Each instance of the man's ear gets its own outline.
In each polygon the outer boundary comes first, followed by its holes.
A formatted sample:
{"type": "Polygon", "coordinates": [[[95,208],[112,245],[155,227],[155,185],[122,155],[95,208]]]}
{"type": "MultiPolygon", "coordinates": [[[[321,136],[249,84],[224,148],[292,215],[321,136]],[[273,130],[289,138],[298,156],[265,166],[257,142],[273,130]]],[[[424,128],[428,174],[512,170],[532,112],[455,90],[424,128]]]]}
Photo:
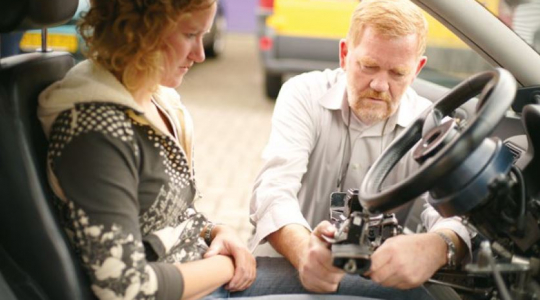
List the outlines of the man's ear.
{"type": "Polygon", "coordinates": [[[344,70],[346,70],[346,59],[348,52],[348,47],[346,39],[341,39],[339,45],[339,53],[340,67],[344,70]]]}
{"type": "Polygon", "coordinates": [[[427,57],[425,56],[421,56],[419,59],[416,71],[415,77],[418,76],[418,75],[423,68],[427,62],[427,57]]]}

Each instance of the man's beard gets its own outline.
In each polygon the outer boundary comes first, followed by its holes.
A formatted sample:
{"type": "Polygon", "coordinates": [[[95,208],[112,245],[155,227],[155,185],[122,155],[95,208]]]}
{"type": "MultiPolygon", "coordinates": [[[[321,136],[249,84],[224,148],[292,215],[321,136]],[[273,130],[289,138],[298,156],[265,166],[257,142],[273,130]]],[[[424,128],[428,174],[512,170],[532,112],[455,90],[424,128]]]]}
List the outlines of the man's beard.
{"type": "Polygon", "coordinates": [[[396,110],[398,105],[387,92],[379,92],[369,89],[354,97],[350,98],[349,102],[354,113],[361,121],[367,125],[375,124],[391,116],[396,110]],[[371,100],[367,100],[367,98],[379,99],[380,101],[376,102],[371,100]]]}

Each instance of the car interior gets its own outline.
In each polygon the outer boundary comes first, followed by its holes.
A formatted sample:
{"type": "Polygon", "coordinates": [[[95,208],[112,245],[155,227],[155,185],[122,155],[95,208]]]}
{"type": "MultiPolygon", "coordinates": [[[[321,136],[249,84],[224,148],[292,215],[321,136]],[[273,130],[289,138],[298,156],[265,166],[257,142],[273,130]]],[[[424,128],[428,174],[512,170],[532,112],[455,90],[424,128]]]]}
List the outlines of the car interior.
{"type": "MultiPolygon", "coordinates": [[[[491,245],[479,247],[479,252],[486,260],[456,279],[452,272],[444,274],[442,284],[454,288],[465,299],[533,299],[540,296],[540,233],[538,226],[540,215],[539,189],[535,187],[540,166],[533,149],[539,149],[540,103],[540,56],[511,30],[478,5],[467,5],[467,1],[414,0],[414,2],[449,28],[495,67],[505,68],[478,75],[452,89],[418,78],[412,85],[418,93],[434,102],[433,111],[454,118],[462,127],[449,127],[440,117],[435,124],[427,122],[435,113],[421,118],[422,123],[407,131],[411,135],[392,144],[370,170],[360,190],[361,204],[372,212],[383,212],[404,204],[387,200],[389,196],[409,186],[411,197],[427,189],[435,194],[453,197],[434,197],[433,204],[445,215],[464,215],[491,245]],[[411,188],[409,181],[381,192],[382,181],[404,152],[399,142],[410,148],[423,138],[426,146],[434,146],[434,154],[426,155],[428,149],[418,150],[428,172],[419,175],[439,178],[431,186],[419,187],[417,178],[411,188]],[[496,215],[487,223],[484,208],[491,212],[503,209],[510,209],[509,219],[501,223],[496,215]],[[470,180],[458,187],[444,184],[453,180],[459,181],[461,173],[456,174],[456,169],[465,172],[470,180]],[[473,165],[472,153],[491,158],[483,164],[473,165]],[[502,195],[503,186],[489,188],[496,178],[511,187],[502,195]],[[456,189],[466,191],[472,206],[463,205],[463,195],[455,195],[456,189]],[[491,149],[489,136],[496,136],[500,140],[491,149]],[[448,134],[459,137],[449,142],[439,138],[448,134]],[[488,140],[486,153],[477,152],[488,140]],[[475,167],[459,169],[465,163],[475,167]],[[473,193],[478,190],[484,191],[481,197],[473,193]],[[478,126],[489,126],[479,132],[478,126]],[[483,28],[475,26],[482,20],[483,28]],[[493,30],[481,30],[487,26],[493,30]]],[[[72,55],[66,52],[49,52],[44,38],[41,52],[22,54],[0,59],[0,227],[0,299],[95,299],[87,279],[60,225],[52,204],[45,166],[47,142],[36,115],[38,94],[47,86],[63,77],[75,63],[72,55]]],[[[71,19],[77,8],[78,0],[3,0],[0,4],[0,33],[34,29],[41,29],[66,23],[71,19]]]]}
{"type": "MultiPolygon", "coordinates": [[[[75,63],[70,53],[41,51],[0,59],[0,184],[2,192],[0,199],[0,227],[0,299],[94,299],[85,277],[70,248],[49,200],[51,196],[45,169],[47,142],[36,115],[37,97],[44,88],[63,77],[75,63]]],[[[39,29],[64,23],[70,20],[77,8],[78,0],[52,0],[48,1],[32,0],[10,0],[1,2],[0,17],[0,31],[4,33],[18,30],[39,29]]]]}

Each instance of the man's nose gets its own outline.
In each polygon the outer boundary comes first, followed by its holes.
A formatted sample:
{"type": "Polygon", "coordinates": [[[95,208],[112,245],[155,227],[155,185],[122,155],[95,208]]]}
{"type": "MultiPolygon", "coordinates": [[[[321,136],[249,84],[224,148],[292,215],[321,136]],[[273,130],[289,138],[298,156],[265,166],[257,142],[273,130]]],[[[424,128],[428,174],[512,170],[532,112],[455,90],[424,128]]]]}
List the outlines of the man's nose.
{"type": "Polygon", "coordinates": [[[370,83],[370,88],[378,92],[387,92],[389,89],[389,82],[386,74],[381,73],[377,73],[372,79],[370,83]]]}

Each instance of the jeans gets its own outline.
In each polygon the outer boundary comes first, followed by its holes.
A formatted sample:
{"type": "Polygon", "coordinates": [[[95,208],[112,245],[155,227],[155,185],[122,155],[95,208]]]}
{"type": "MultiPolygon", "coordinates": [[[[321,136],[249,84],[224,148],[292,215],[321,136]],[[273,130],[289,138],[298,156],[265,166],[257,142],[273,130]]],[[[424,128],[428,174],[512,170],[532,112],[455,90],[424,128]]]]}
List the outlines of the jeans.
{"type": "Polygon", "coordinates": [[[417,300],[433,300],[433,297],[429,294],[425,288],[421,287],[409,290],[402,290],[383,287],[369,280],[359,276],[347,274],[342,280],[336,293],[320,295],[321,294],[314,294],[304,289],[301,283],[296,270],[286,259],[279,257],[257,257],[257,277],[254,283],[247,289],[243,291],[231,293],[221,287],[203,299],[222,299],[233,298],[254,297],[261,300],[280,299],[298,300],[311,299],[333,299],[337,300],[354,299],[381,299],[404,300],[408,299],[417,300]],[[275,297],[267,295],[280,295],[275,297]]]}

